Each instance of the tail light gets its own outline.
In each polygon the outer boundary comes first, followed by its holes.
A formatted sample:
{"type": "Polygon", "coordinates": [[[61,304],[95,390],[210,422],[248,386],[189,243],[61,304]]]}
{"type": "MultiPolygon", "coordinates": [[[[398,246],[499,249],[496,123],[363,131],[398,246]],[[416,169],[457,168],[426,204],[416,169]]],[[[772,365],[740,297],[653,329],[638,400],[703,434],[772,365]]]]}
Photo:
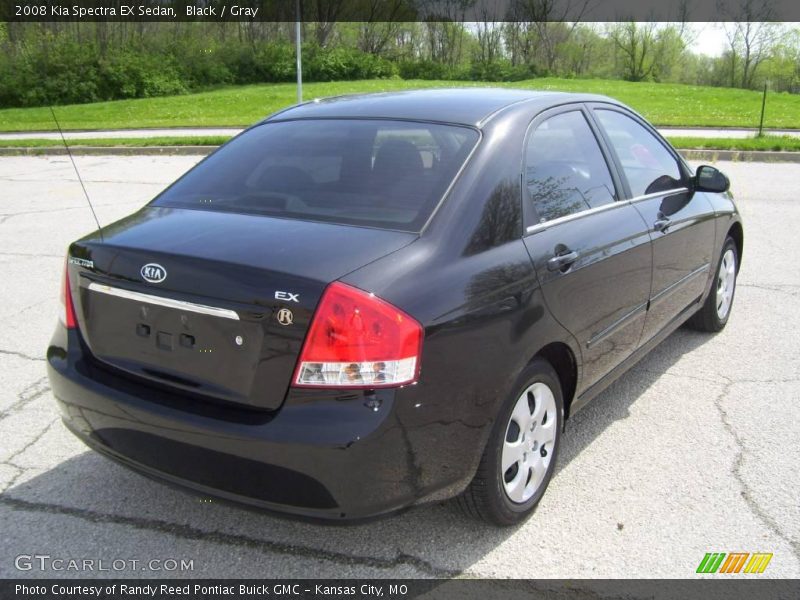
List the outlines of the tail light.
{"type": "Polygon", "coordinates": [[[60,297],[62,310],[59,315],[59,319],[63,325],[68,329],[74,329],[77,323],[70,287],[67,262],[65,266],[63,274],[60,297]]]}
{"type": "Polygon", "coordinates": [[[372,294],[339,282],[327,286],[314,316],[301,353],[294,379],[294,385],[304,387],[369,388],[398,386],[414,382],[418,374],[423,334],[422,326],[407,314],[372,294]]]}

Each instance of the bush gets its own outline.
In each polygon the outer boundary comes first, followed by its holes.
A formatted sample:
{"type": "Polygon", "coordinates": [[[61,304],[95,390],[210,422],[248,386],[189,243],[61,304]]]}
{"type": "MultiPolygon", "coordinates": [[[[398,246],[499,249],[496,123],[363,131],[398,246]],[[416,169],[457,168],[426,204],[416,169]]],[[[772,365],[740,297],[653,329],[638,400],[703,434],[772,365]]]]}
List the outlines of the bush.
{"type": "Polygon", "coordinates": [[[16,61],[0,63],[0,98],[5,106],[23,106],[40,105],[53,103],[58,104],[93,101],[99,98],[96,82],[96,64],[93,59],[91,49],[76,43],[53,39],[41,51],[18,55],[16,61]]]}
{"type": "Polygon", "coordinates": [[[187,87],[177,68],[169,56],[158,56],[127,51],[118,51],[106,58],[99,60],[98,86],[103,99],[120,99],[182,94],[187,92],[187,87]]]}
{"type": "Polygon", "coordinates": [[[344,48],[324,49],[314,45],[304,47],[303,75],[309,81],[328,81],[385,78],[392,77],[398,73],[394,64],[383,58],[351,48],[344,48]]]}
{"type": "MultiPolygon", "coordinates": [[[[64,34],[45,33],[32,44],[15,45],[7,40],[0,44],[0,107],[77,103],[181,94],[220,85],[283,82],[295,81],[296,59],[294,45],[285,42],[253,44],[240,40],[220,42],[195,36],[150,40],[146,45],[112,45],[103,52],[95,41],[78,42],[64,34]]],[[[466,79],[486,81],[513,81],[531,77],[528,66],[513,66],[507,61],[467,64],[454,67],[428,60],[406,60],[398,63],[351,47],[322,48],[312,42],[303,46],[303,75],[305,81],[316,82],[401,77],[407,79],[466,79]]]]}
{"type": "Polygon", "coordinates": [[[518,81],[531,78],[534,74],[527,65],[512,65],[508,60],[502,60],[489,63],[475,62],[471,65],[469,78],[476,81],[495,81],[499,82],[518,81]]]}
{"type": "MultiPolygon", "coordinates": [[[[287,44],[270,44],[258,48],[253,57],[253,82],[286,82],[294,80],[296,76],[296,61],[294,48],[287,44]]],[[[248,81],[243,77],[240,81],[248,81]]]]}
{"type": "Polygon", "coordinates": [[[444,64],[428,60],[420,60],[412,61],[406,60],[399,63],[399,75],[404,79],[421,79],[426,80],[449,79],[453,79],[453,69],[444,64]]]}
{"type": "MultiPolygon", "coordinates": [[[[194,89],[235,83],[237,81],[234,67],[235,61],[229,60],[226,50],[213,42],[206,42],[201,39],[190,38],[189,40],[177,44],[172,48],[171,53],[175,58],[175,64],[180,73],[180,77],[187,88],[194,89]]],[[[235,46],[233,54],[237,57],[241,46],[235,46]]]]}

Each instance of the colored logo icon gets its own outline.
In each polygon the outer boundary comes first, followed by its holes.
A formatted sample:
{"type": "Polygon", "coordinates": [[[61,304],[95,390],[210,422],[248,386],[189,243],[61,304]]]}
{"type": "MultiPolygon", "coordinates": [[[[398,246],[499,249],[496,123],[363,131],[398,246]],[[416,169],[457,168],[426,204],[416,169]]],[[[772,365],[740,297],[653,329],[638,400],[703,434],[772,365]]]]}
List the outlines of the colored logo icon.
{"type": "Polygon", "coordinates": [[[706,553],[696,570],[697,573],[708,574],[736,574],[740,573],[753,574],[759,574],[764,572],[773,556],[771,553],[706,553]]]}

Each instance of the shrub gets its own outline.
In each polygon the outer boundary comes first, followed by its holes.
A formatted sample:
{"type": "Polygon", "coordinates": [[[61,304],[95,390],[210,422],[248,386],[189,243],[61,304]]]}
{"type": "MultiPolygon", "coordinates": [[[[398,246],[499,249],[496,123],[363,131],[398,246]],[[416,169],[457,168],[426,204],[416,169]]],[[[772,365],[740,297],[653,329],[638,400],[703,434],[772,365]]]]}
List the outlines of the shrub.
{"type": "Polygon", "coordinates": [[[489,63],[475,62],[470,66],[469,79],[480,81],[518,81],[530,78],[535,75],[527,65],[512,65],[508,60],[501,60],[489,63]]]}
{"type": "Polygon", "coordinates": [[[392,77],[397,74],[396,66],[389,61],[380,57],[351,48],[340,47],[331,49],[321,48],[315,45],[304,45],[303,75],[309,81],[327,81],[367,79],[392,77]]]}
{"type": "Polygon", "coordinates": [[[257,49],[254,56],[253,67],[255,77],[254,82],[285,82],[292,81],[296,76],[296,61],[294,47],[288,44],[268,44],[257,49]]]}
{"type": "Polygon", "coordinates": [[[416,61],[404,60],[399,65],[399,75],[404,79],[422,79],[426,80],[447,79],[453,79],[453,69],[444,64],[428,60],[414,60],[416,61]]]}
{"type": "Polygon", "coordinates": [[[6,63],[4,69],[9,77],[3,76],[4,88],[0,95],[11,100],[15,105],[22,106],[84,102],[98,100],[96,65],[91,49],[76,43],[54,38],[40,50],[17,55],[14,62],[6,63]]]}
{"type": "Polygon", "coordinates": [[[98,80],[99,88],[104,99],[113,99],[136,98],[187,93],[187,87],[182,79],[178,69],[169,56],[160,56],[123,50],[115,52],[104,59],[99,60],[100,69],[98,80]]]}
{"type": "MultiPolygon", "coordinates": [[[[175,58],[175,64],[186,87],[193,89],[236,83],[236,76],[231,66],[231,62],[228,58],[229,53],[225,49],[214,42],[208,42],[202,39],[191,38],[185,41],[178,43],[172,48],[171,53],[175,58]]],[[[231,49],[237,56],[242,46],[238,45],[231,49]]]]}
{"type": "MultiPolygon", "coordinates": [[[[78,42],[64,34],[43,33],[33,44],[15,46],[8,40],[0,41],[0,106],[34,106],[171,95],[222,85],[295,81],[296,73],[295,47],[289,43],[254,43],[241,40],[217,41],[189,35],[179,38],[158,38],[134,45],[111,45],[102,52],[96,40],[78,42]]],[[[531,77],[528,66],[513,66],[506,60],[453,67],[429,60],[406,60],[397,62],[350,47],[323,48],[312,42],[303,45],[303,80],[315,82],[401,77],[407,79],[466,79],[488,81],[512,81],[531,77]]]]}

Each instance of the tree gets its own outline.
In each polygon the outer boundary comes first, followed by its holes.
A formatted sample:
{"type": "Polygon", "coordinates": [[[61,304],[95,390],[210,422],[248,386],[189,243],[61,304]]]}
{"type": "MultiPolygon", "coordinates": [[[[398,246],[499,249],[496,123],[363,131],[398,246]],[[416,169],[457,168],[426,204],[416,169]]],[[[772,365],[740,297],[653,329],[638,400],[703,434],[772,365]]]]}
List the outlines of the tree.
{"type": "Polygon", "coordinates": [[[384,54],[391,41],[396,39],[404,25],[400,20],[413,18],[415,12],[406,0],[363,0],[361,7],[362,14],[366,17],[364,21],[359,23],[358,47],[361,51],[380,55],[384,54]]]}
{"type": "Polygon", "coordinates": [[[462,55],[462,50],[466,29],[463,22],[468,8],[473,4],[475,0],[419,0],[418,5],[422,13],[424,29],[426,33],[426,43],[429,59],[436,62],[452,67],[460,62],[462,55]]]}
{"type": "Polygon", "coordinates": [[[656,43],[656,22],[642,22],[628,21],[615,23],[609,27],[608,33],[609,37],[613,42],[620,56],[623,76],[628,81],[642,81],[647,79],[652,73],[655,67],[654,56],[654,47],[656,43]]]}
{"type": "Polygon", "coordinates": [[[586,75],[597,71],[592,67],[602,64],[607,58],[608,41],[600,36],[591,24],[580,26],[576,28],[570,40],[562,45],[562,60],[564,61],[567,75],[576,76],[586,75]]]}
{"type": "Polygon", "coordinates": [[[462,48],[465,32],[465,28],[463,22],[453,22],[429,20],[424,22],[428,57],[433,61],[452,67],[460,62],[462,54],[462,48]]]}
{"type": "Polygon", "coordinates": [[[661,82],[673,79],[673,74],[677,69],[686,50],[686,29],[680,25],[668,24],[657,29],[653,51],[653,64],[652,75],[654,80],[661,82]]]}
{"type": "MultiPolygon", "coordinates": [[[[800,29],[794,29],[784,35],[781,42],[774,47],[769,58],[762,63],[759,79],[769,80],[771,88],[777,91],[786,91],[792,93],[800,93],[800,29]]],[[[761,85],[762,81],[755,81],[755,85],[761,85]]]]}
{"type": "Polygon", "coordinates": [[[730,85],[745,88],[752,88],[756,72],[761,63],[769,57],[773,48],[780,40],[782,34],[781,29],[774,21],[777,17],[771,0],[718,0],[718,10],[727,18],[723,25],[730,49],[728,56],[729,62],[730,85]]]}
{"type": "Polygon", "coordinates": [[[501,56],[502,48],[503,31],[502,26],[495,22],[495,15],[490,14],[484,5],[479,15],[482,21],[475,23],[475,33],[477,44],[477,49],[475,58],[480,64],[487,65],[493,63],[501,56]]]}
{"type": "Polygon", "coordinates": [[[589,8],[591,0],[514,0],[509,11],[509,19],[515,23],[506,29],[507,43],[512,54],[512,63],[517,64],[521,54],[522,62],[530,64],[534,61],[538,63],[539,70],[554,73],[558,72],[558,61],[563,57],[562,48],[570,39],[589,8]]]}
{"type": "Polygon", "coordinates": [[[334,29],[337,20],[343,7],[344,0],[314,0],[310,13],[314,20],[314,33],[317,44],[321,47],[325,47],[334,29]]]}
{"type": "Polygon", "coordinates": [[[613,24],[608,28],[608,36],[613,42],[616,50],[622,76],[629,81],[641,81],[649,79],[657,81],[664,81],[671,78],[686,50],[687,29],[683,24],[627,21],[613,24]]]}

